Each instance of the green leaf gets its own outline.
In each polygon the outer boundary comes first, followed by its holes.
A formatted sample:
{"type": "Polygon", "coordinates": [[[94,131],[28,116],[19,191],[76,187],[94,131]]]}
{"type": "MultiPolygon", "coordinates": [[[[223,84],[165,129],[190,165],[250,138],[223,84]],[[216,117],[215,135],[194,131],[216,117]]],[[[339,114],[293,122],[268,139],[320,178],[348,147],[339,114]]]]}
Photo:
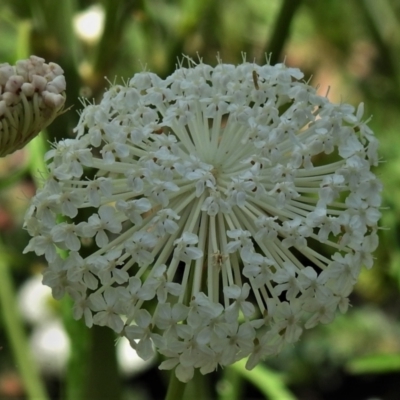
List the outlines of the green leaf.
{"type": "Polygon", "coordinates": [[[375,354],[356,358],[350,361],[346,364],[346,368],[350,373],[354,374],[377,373],[382,373],[395,372],[400,371],[400,354],[375,354]]]}
{"type": "Polygon", "coordinates": [[[241,375],[256,387],[270,400],[296,400],[296,398],[286,386],[282,375],[269,369],[264,365],[260,364],[250,371],[245,368],[246,360],[242,360],[230,366],[233,368],[241,375]]]}

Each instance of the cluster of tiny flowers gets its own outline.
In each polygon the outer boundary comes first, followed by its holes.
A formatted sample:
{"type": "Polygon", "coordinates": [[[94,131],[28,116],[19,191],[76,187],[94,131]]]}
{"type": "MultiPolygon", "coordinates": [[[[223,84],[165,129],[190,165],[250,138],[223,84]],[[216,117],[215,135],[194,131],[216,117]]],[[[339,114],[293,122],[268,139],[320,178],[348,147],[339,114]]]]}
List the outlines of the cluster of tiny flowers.
{"type": "Polygon", "coordinates": [[[23,147],[54,120],[62,111],[65,101],[65,94],[66,84],[61,67],[54,63],[46,64],[44,59],[32,55],[29,59],[17,61],[16,65],[12,66],[7,63],[0,64],[0,157],[10,154],[23,147]]]}
{"type": "Polygon", "coordinates": [[[372,253],[377,247],[381,183],[369,169],[378,164],[377,141],[363,119],[363,104],[356,110],[348,104],[333,104],[302,80],[302,71],[281,64],[261,66],[246,62],[237,66],[220,63],[215,67],[190,61],[188,67],[179,66],[165,81],[149,71],[135,74],[128,84],[111,86],[98,105],[87,104],[81,114],[75,138],[59,142],[47,155],[49,178],[33,199],[26,215],[25,225],[32,238],[25,250],[44,255],[48,263],[43,282],[50,287],[58,300],[67,292],[74,301],[73,313],[76,318],[84,317],[86,324],[107,326],[127,338],[144,360],[158,352],[165,356],[160,369],[173,369],[181,381],[189,381],[197,367],[203,375],[248,356],[247,368],[251,369],[263,358],[279,353],[284,345],[296,342],[304,329],[331,322],[337,309],[346,313],[350,294],[363,264],[369,269],[373,263],[372,253]],[[58,249],[67,250],[68,257],[60,258],[58,249]]]}

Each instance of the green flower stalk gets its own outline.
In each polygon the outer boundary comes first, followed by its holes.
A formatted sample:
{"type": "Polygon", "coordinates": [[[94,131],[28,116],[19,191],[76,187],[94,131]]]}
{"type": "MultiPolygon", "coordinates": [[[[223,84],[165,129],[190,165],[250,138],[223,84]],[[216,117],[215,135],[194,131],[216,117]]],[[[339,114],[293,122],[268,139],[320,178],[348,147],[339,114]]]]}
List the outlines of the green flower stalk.
{"type": "Polygon", "coordinates": [[[65,92],[66,84],[62,68],[53,62],[46,64],[44,59],[32,55],[29,59],[17,61],[16,65],[12,66],[7,63],[0,64],[0,157],[4,157],[23,147],[52,122],[56,117],[62,113],[66,97],[65,92]]]}

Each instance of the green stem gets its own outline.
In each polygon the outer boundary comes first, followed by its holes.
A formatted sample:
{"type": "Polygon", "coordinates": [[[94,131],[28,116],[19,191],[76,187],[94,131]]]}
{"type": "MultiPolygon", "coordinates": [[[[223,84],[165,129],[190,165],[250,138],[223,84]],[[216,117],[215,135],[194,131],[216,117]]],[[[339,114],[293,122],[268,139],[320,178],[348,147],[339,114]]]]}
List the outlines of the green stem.
{"type": "Polygon", "coordinates": [[[15,172],[11,175],[9,175],[3,178],[1,178],[0,185],[0,191],[4,190],[12,186],[18,182],[27,174],[28,170],[27,166],[23,166],[22,168],[15,172]]]}
{"type": "Polygon", "coordinates": [[[39,135],[28,144],[27,147],[29,150],[29,167],[30,173],[34,181],[36,188],[40,188],[43,183],[43,179],[47,178],[47,172],[48,172],[46,163],[44,159],[44,156],[48,149],[46,141],[47,137],[46,131],[41,131],[39,135]]]}
{"type": "Polygon", "coordinates": [[[42,51],[48,51],[50,47],[49,43],[52,43],[51,39],[56,40],[58,46],[62,48],[61,55],[62,59],[77,68],[79,60],[80,50],[78,42],[73,30],[73,18],[78,9],[77,0],[65,0],[57,2],[50,0],[27,0],[32,17],[35,34],[39,34],[41,39],[47,37],[48,40],[38,44],[42,51]]]}
{"type": "Polygon", "coordinates": [[[61,300],[61,304],[63,323],[68,335],[70,342],[70,352],[67,367],[64,394],[65,400],[86,400],[85,393],[88,375],[88,362],[82,362],[87,360],[89,356],[90,344],[90,331],[86,326],[82,320],[77,321],[73,319],[72,313],[73,303],[72,299],[69,297],[65,297],[61,300]]]}
{"type": "MultiPolygon", "coordinates": [[[[66,104],[67,109],[72,103],[76,103],[82,83],[78,71],[78,66],[82,58],[83,52],[73,30],[73,17],[76,13],[78,9],[78,4],[77,0],[65,0],[61,1],[47,0],[26,0],[31,10],[32,31],[30,36],[28,54],[34,54],[44,58],[47,62],[51,61],[60,65],[64,71],[67,84],[66,93],[67,97],[66,104]]],[[[51,142],[55,139],[60,140],[68,136],[77,123],[78,117],[77,113],[69,110],[58,117],[47,129],[51,142]]]]}
{"type": "Polygon", "coordinates": [[[165,400],[179,400],[183,399],[184,391],[185,393],[186,384],[178,380],[176,376],[174,371],[171,371],[170,380],[167,393],[165,400]]]}
{"type": "MultiPolygon", "coordinates": [[[[15,361],[24,384],[28,399],[34,399],[47,400],[48,396],[38,371],[37,366],[33,361],[23,323],[17,306],[15,289],[12,281],[12,277],[10,272],[9,257],[0,239],[0,309],[6,333],[11,346],[15,361]]],[[[30,23],[23,21],[18,24],[18,36],[15,55],[17,59],[26,57],[28,53],[30,30],[30,23]]],[[[30,164],[26,166],[11,176],[2,180],[1,189],[2,189],[20,180],[30,167],[30,164]]]]}
{"type": "Polygon", "coordinates": [[[224,369],[223,378],[221,382],[220,389],[218,390],[219,394],[219,400],[238,400],[240,399],[243,386],[243,380],[238,371],[230,366],[229,366],[224,369]]]}
{"type": "Polygon", "coordinates": [[[129,20],[130,15],[136,4],[125,0],[103,0],[102,2],[105,12],[105,20],[104,29],[99,43],[97,47],[97,53],[93,62],[94,68],[94,73],[91,84],[95,94],[103,90],[104,84],[104,78],[114,66],[118,57],[120,50],[119,44],[123,38],[124,29],[129,20]]]}
{"type": "Polygon", "coordinates": [[[242,360],[230,366],[243,377],[255,386],[270,400],[296,400],[296,398],[287,388],[281,375],[269,369],[264,364],[258,364],[251,372],[245,368],[246,360],[242,360]]]}
{"type": "Polygon", "coordinates": [[[119,400],[121,397],[121,385],[117,362],[115,347],[115,333],[109,328],[95,325],[90,329],[91,339],[91,347],[89,357],[84,361],[88,363],[87,391],[85,399],[106,399],[119,400]]]}
{"type": "Polygon", "coordinates": [[[270,62],[272,66],[281,59],[281,54],[285,44],[288,38],[290,30],[290,26],[295,14],[301,3],[301,0],[283,0],[283,3],[278,15],[269,44],[267,48],[267,53],[271,55],[270,62]]]}
{"type": "Polygon", "coordinates": [[[400,88],[400,59],[398,55],[400,50],[400,25],[393,6],[389,1],[383,0],[379,2],[368,0],[364,0],[357,3],[360,8],[362,13],[366,19],[367,25],[378,48],[381,57],[384,61],[383,64],[386,70],[387,71],[381,71],[391,76],[398,89],[400,88]]]}
{"type": "Polygon", "coordinates": [[[15,360],[24,383],[28,398],[44,400],[48,399],[46,391],[42,382],[35,364],[32,359],[23,325],[16,302],[16,295],[10,272],[10,268],[8,264],[5,250],[0,243],[0,250],[1,254],[0,263],[0,307],[5,328],[9,342],[11,345],[15,360]]]}

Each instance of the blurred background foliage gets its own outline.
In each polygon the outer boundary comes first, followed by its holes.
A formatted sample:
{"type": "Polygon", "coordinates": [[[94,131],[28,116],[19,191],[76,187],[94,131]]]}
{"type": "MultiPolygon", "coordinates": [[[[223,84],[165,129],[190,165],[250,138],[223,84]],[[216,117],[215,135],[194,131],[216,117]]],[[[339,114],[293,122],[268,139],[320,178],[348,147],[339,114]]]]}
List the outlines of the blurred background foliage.
{"type": "Polygon", "coordinates": [[[30,239],[22,227],[23,216],[29,200],[40,181],[44,153],[49,142],[72,136],[81,106],[78,97],[98,100],[110,81],[121,83],[145,68],[165,77],[172,72],[183,53],[215,65],[218,55],[225,63],[240,63],[245,55],[248,61],[265,62],[266,55],[272,52],[271,61],[301,68],[323,95],[328,91],[331,102],[366,103],[366,115],[373,115],[370,124],[381,143],[381,166],[375,171],[384,183],[381,240],[373,270],[363,272],[351,298],[353,307],[330,324],[305,332],[300,342],[249,373],[240,363],[210,376],[196,377],[187,389],[186,398],[250,399],[299,400],[346,399],[399,399],[400,357],[400,0],[137,0],[3,0],[0,4],[0,61],[12,63],[33,54],[60,64],[65,72],[67,83],[67,106],[73,108],[61,116],[27,148],[0,160],[0,300],[0,399],[108,399],[144,400],[163,397],[166,390],[166,376],[156,369],[156,364],[144,365],[134,360],[126,361],[127,349],[115,344],[111,330],[97,328],[89,331],[81,323],[72,321],[68,299],[57,304],[33,282],[40,282],[39,274],[44,267],[44,259],[21,254],[30,239]],[[40,335],[40,330],[48,332],[50,323],[54,334],[40,335]]]}

